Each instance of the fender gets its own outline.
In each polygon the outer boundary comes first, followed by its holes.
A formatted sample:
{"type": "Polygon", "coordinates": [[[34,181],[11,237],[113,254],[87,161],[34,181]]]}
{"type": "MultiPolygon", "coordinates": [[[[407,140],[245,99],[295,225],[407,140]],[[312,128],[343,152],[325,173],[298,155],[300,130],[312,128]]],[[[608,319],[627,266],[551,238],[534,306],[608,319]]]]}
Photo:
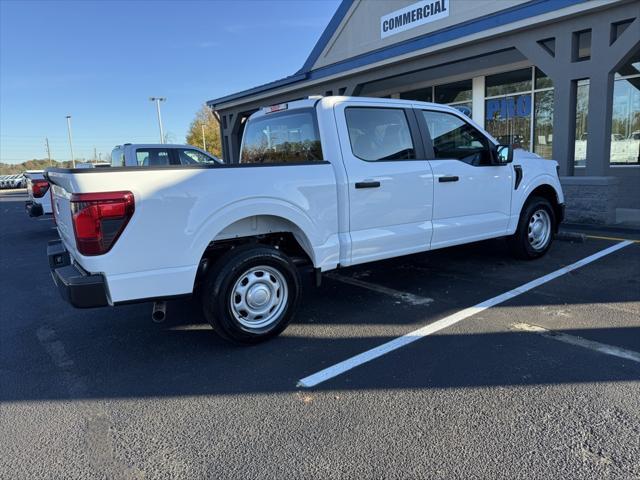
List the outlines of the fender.
{"type": "Polygon", "coordinates": [[[518,189],[513,192],[512,198],[510,219],[508,229],[508,233],[514,233],[517,227],[520,215],[525,202],[534,190],[540,186],[545,185],[551,186],[555,192],[558,204],[564,204],[564,198],[558,177],[548,173],[542,173],[528,179],[525,172],[523,180],[518,189]]]}
{"type": "MultiPolygon", "coordinates": [[[[334,241],[330,238],[337,235],[331,233],[336,229],[331,224],[323,225],[319,222],[314,222],[300,207],[281,199],[270,197],[251,197],[223,205],[208,216],[199,226],[194,233],[190,251],[194,253],[194,263],[198,263],[208,245],[228,227],[243,220],[259,216],[269,216],[284,220],[291,224],[296,228],[292,231],[310,257],[315,266],[320,266],[332,262],[331,258],[337,258],[338,252],[338,246],[337,237],[334,241]]],[[[251,236],[251,232],[249,231],[244,236],[251,236]]]]}

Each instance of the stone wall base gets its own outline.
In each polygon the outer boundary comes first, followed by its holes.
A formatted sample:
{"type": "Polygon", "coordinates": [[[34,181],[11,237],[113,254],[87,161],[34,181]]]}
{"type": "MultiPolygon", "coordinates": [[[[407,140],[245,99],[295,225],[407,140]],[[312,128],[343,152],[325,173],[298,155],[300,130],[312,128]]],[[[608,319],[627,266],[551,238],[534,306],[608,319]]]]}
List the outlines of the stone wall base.
{"type": "Polygon", "coordinates": [[[576,223],[608,225],[616,223],[616,211],[619,181],[618,177],[590,176],[561,177],[560,179],[565,197],[566,211],[565,221],[569,223],[576,223]]]}

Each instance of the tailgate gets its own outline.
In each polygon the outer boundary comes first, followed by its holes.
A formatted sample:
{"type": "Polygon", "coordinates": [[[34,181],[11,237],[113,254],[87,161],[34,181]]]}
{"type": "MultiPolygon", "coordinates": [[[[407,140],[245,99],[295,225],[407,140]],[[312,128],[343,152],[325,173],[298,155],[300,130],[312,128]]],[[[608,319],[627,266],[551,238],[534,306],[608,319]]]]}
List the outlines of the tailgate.
{"type": "Polygon", "coordinates": [[[56,219],[56,223],[59,235],[68,251],[77,255],[70,202],[72,192],[71,179],[72,174],[68,173],[52,172],[48,172],[47,176],[49,181],[52,195],[52,208],[56,219]]]}
{"type": "Polygon", "coordinates": [[[27,185],[27,190],[28,200],[32,201],[34,200],[33,193],[33,180],[44,179],[44,175],[42,173],[28,172],[27,172],[25,176],[27,180],[26,187],[27,185]]]}

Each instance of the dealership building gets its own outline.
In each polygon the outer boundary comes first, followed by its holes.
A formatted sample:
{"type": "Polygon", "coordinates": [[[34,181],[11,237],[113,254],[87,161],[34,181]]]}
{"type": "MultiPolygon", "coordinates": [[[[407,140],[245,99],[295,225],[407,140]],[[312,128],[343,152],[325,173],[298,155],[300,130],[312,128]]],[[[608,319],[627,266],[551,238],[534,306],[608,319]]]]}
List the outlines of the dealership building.
{"type": "Polygon", "coordinates": [[[507,143],[559,162],[561,179],[567,199],[567,221],[599,224],[640,223],[640,1],[634,0],[380,0],[343,0],[301,69],[289,77],[207,102],[220,118],[224,159],[237,163],[245,120],[259,108],[315,95],[343,95],[409,99],[447,104],[461,109],[502,143],[507,143]]]}

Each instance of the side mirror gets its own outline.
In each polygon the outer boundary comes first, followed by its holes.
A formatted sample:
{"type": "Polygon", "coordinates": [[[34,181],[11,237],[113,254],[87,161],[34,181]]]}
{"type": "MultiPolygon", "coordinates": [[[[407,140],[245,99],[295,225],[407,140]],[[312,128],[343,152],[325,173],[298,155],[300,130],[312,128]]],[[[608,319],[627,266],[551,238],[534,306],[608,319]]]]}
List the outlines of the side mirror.
{"type": "Polygon", "coordinates": [[[513,160],[513,146],[510,144],[500,144],[496,146],[496,160],[497,164],[502,165],[510,164],[513,160]]]}

